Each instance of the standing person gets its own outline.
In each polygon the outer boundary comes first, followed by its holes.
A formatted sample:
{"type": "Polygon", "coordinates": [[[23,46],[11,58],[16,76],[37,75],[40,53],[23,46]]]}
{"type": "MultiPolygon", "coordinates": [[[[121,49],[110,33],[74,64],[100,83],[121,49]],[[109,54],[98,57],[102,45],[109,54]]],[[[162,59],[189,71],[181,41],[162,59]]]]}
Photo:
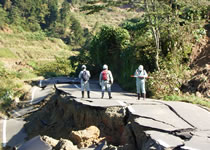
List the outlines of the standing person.
{"type": "Polygon", "coordinates": [[[148,77],[147,73],[144,69],[143,65],[141,65],[137,68],[139,69],[136,69],[134,77],[135,75],[136,79],[136,86],[137,90],[138,100],[140,99],[140,95],[142,93],[144,101],[146,99],[146,95],[145,84],[145,78],[148,77]],[[141,90],[141,93],[140,92],[141,90]]]}
{"type": "Polygon", "coordinates": [[[107,89],[109,97],[110,100],[112,98],[111,93],[111,86],[113,83],[113,78],[112,74],[110,70],[108,70],[108,67],[105,63],[103,66],[103,70],[100,74],[99,78],[99,82],[101,86],[102,90],[102,97],[101,97],[103,100],[104,94],[105,89],[107,89]]]}
{"type": "Polygon", "coordinates": [[[90,97],[90,92],[89,83],[89,79],[91,76],[89,71],[87,69],[86,71],[86,66],[84,65],[82,65],[82,71],[80,71],[79,76],[79,77],[81,80],[81,86],[82,98],[84,98],[84,92],[86,89],[87,93],[89,99],[90,97]]]}

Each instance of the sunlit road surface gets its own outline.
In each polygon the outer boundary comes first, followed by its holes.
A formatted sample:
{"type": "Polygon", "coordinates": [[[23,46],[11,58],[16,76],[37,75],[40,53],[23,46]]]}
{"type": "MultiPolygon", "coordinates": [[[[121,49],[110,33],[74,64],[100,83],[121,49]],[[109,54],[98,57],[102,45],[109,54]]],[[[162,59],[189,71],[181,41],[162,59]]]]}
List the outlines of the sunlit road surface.
{"type": "MultiPolygon", "coordinates": [[[[87,94],[85,91],[85,98],[81,98],[81,94],[80,85],[77,79],[77,82],[66,83],[70,80],[59,78],[60,80],[57,79],[44,81],[39,83],[42,86],[33,87],[32,91],[32,97],[29,103],[32,104],[31,106],[22,110],[13,110],[14,117],[20,117],[29,112],[33,110],[33,104],[36,104],[42,101],[43,99],[54,91],[54,87],[74,97],[74,100],[85,105],[93,107],[111,107],[115,106],[126,107],[131,114],[140,117],[135,120],[137,124],[154,128],[156,128],[159,130],[164,130],[168,132],[185,129],[198,129],[191,132],[196,136],[193,136],[192,140],[187,141],[185,147],[189,147],[200,148],[206,149],[210,144],[206,139],[210,134],[210,114],[204,109],[192,104],[180,102],[170,102],[158,100],[151,99],[141,100],[137,100],[136,93],[132,93],[124,92],[116,83],[112,87],[112,99],[108,99],[108,94],[106,91],[103,99],[101,99],[101,90],[99,85],[97,81],[90,81],[90,86],[91,90],[90,95],[91,98],[87,98],[87,94]],[[140,116],[147,116],[145,118],[140,116]]],[[[24,142],[24,138],[26,135],[23,128],[24,122],[22,119],[11,119],[3,118],[0,122],[0,132],[1,136],[0,140],[2,141],[3,146],[10,145],[8,146],[20,145],[24,142]]],[[[175,144],[175,140],[171,143],[174,138],[167,135],[162,135],[161,141],[166,142],[165,144],[175,144]]],[[[30,144],[26,143],[26,147],[30,150],[30,146],[35,146],[38,138],[29,142],[30,144]]],[[[155,138],[157,138],[156,135],[160,135],[163,133],[152,132],[146,134],[149,134],[155,138]]]]}
{"type": "Polygon", "coordinates": [[[24,130],[23,125],[26,123],[21,119],[8,119],[4,118],[6,119],[0,121],[1,135],[2,146],[4,147],[7,146],[12,146],[12,147],[14,146],[23,144],[24,140],[24,137],[25,139],[27,135],[26,134],[24,130]]]}

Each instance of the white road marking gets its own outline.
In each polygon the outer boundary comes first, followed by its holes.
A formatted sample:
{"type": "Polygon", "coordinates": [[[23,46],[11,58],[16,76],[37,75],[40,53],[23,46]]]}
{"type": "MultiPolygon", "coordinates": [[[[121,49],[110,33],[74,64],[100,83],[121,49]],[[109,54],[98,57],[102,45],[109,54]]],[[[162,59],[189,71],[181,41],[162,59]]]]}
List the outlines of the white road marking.
{"type": "Polygon", "coordinates": [[[42,80],[40,80],[39,87],[42,87],[42,80]]]}
{"type": "Polygon", "coordinates": [[[32,99],[30,100],[30,104],[33,104],[34,96],[35,92],[37,88],[38,87],[35,87],[32,92],[32,99]]]}
{"type": "Polygon", "coordinates": [[[14,110],[11,111],[14,112],[18,117],[22,115],[21,114],[14,110]]]}
{"type": "Polygon", "coordinates": [[[133,106],[128,106],[128,108],[130,111],[130,112],[134,113],[136,111],[131,107],[133,106]]]}
{"type": "Polygon", "coordinates": [[[7,144],[6,139],[6,124],[7,118],[5,116],[3,123],[3,133],[2,138],[3,136],[2,146],[5,147],[6,147],[6,142],[7,144]]]}

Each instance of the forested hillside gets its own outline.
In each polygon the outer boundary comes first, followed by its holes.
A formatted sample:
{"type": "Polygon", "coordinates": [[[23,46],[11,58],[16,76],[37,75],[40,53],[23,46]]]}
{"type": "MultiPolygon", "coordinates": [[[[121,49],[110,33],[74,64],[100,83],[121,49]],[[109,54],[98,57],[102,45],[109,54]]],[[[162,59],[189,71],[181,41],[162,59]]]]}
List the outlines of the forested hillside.
{"type": "Polygon", "coordinates": [[[103,1],[72,0],[0,0],[0,7],[0,81],[2,86],[0,87],[1,107],[9,107],[15,99],[23,100],[26,96],[27,89],[23,90],[26,85],[30,85],[30,79],[40,77],[65,76],[69,75],[76,77],[82,64],[86,64],[94,78],[98,78],[102,65],[107,64],[112,71],[116,82],[120,84],[124,89],[135,92],[135,79],[130,77],[141,63],[152,78],[147,80],[147,91],[149,97],[158,98],[169,100],[183,100],[201,104],[210,107],[209,102],[209,71],[209,62],[207,58],[203,67],[207,73],[201,73],[198,84],[192,90],[190,81],[196,74],[194,70],[197,66],[193,64],[194,56],[198,55],[204,51],[204,57],[209,57],[209,52],[207,31],[209,24],[209,17],[210,5],[208,0],[143,0],[115,1],[111,2],[103,1]]]}

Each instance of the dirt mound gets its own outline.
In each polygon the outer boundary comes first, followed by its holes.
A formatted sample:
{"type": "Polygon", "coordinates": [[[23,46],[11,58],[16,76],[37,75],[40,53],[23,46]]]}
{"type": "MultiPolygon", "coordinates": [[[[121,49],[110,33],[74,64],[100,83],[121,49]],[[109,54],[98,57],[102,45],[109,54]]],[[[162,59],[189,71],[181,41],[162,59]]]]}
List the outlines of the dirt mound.
{"type": "Polygon", "coordinates": [[[205,38],[201,40],[201,42],[196,45],[193,49],[191,56],[191,68],[195,69],[200,68],[206,67],[206,64],[209,64],[210,66],[210,39],[209,37],[205,37],[205,38]]]}

